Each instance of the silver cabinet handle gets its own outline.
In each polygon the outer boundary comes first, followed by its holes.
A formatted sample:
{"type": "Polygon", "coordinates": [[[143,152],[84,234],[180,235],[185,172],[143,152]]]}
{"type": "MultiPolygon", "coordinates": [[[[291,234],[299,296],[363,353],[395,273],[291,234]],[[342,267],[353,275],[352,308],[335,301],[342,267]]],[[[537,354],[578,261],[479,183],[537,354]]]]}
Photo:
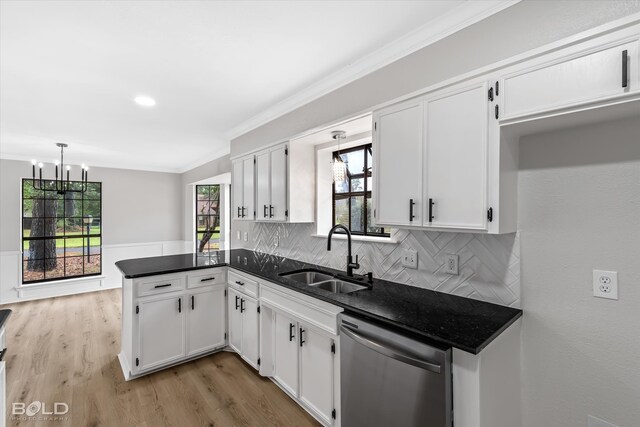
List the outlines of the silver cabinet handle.
{"type": "Polygon", "coordinates": [[[417,359],[402,352],[396,349],[390,348],[371,339],[363,336],[357,333],[344,325],[341,325],[340,330],[344,334],[360,344],[365,346],[379,353],[399,361],[405,363],[439,374],[441,373],[441,365],[439,364],[417,359]]]}

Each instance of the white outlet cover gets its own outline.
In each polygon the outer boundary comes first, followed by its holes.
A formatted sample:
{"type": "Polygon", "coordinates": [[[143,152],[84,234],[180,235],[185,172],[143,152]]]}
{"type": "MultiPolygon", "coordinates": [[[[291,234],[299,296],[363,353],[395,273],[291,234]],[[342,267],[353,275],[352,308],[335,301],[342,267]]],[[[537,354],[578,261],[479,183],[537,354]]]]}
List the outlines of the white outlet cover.
{"type": "Polygon", "coordinates": [[[410,250],[406,250],[404,253],[401,261],[403,266],[408,268],[417,269],[418,260],[418,256],[417,251],[410,250]]]}
{"type": "Polygon", "coordinates": [[[448,274],[457,275],[459,274],[459,256],[456,254],[446,254],[445,259],[444,272],[448,274]]]}
{"type": "Polygon", "coordinates": [[[248,240],[248,232],[244,232],[244,241],[247,242],[248,240]]]}
{"type": "Polygon", "coordinates": [[[241,231],[238,230],[237,233],[237,240],[240,240],[238,241],[242,240],[241,233],[242,235],[241,231]]]}
{"type": "Polygon", "coordinates": [[[588,422],[587,427],[618,427],[618,426],[590,415],[588,415],[588,422]]]}
{"type": "Polygon", "coordinates": [[[618,300],[618,287],[617,272],[613,271],[593,270],[593,294],[595,297],[618,300]]]}

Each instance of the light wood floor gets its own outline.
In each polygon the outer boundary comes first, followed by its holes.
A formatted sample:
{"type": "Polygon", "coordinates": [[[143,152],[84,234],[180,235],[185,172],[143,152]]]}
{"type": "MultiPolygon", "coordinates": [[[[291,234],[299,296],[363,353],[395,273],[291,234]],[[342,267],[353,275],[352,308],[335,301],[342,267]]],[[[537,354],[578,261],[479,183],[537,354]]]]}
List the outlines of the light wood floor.
{"type": "Polygon", "coordinates": [[[7,324],[7,403],[8,425],[35,426],[149,426],[317,426],[317,422],[269,380],[261,377],[234,353],[222,352],[125,383],[117,357],[120,347],[120,290],[104,291],[2,306],[14,311],[7,324]],[[11,420],[11,402],[30,403],[35,400],[47,402],[66,402],[69,406],[68,419],[61,421],[11,420]]]}

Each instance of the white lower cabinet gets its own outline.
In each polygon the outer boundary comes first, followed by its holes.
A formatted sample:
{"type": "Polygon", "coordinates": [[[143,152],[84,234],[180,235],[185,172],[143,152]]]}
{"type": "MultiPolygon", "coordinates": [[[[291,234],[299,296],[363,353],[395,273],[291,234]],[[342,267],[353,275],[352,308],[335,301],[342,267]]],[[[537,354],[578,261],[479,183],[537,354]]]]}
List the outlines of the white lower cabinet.
{"type": "Polygon", "coordinates": [[[260,374],[271,378],[294,399],[320,422],[326,426],[340,426],[340,397],[337,316],[343,309],[325,302],[281,288],[275,288],[261,283],[260,343],[261,359],[260,374]]]}
{"type": "Polygon", "coordinates": [[[136,363],[139,371],[147,370],[182,359],[185,354],[185,316],[183,304],[183,296],[179,294],[168,294],[160,299],[144,300],[139,302],[138,325],[139,347],[139,359],[136,363]]]}
{"type": "Polygon", "coordinates": [[[121,350],[119,357],[124,375],[127,380],[222,349],[226,344],[227,321],[226,316],[226,268],[217,268],[207,274],[200,272],[167,274],[138,279],[123,279],[123,285],[121,350]]]}
{"type": "Polygon", "coordinates": [[[201,292],[187,294],[187,307],[186,312],[187,321],[186,334],[187,356],[193,355],[217,348],[225,345],[226,321],[225,286],[217,286],[201,292]]]}
{"type": "Polygon", "coordinates": [[[309,326],[300,323],[299,329],[300,339],[299,363],[300,379],[299,397],[302,402],[313,410],[326,424],[331,424],[334,407],[334,386],[333,382],[334,377],[335,344],[333,339],[309,326]]]}
{"type": "Polygon", "coordinates": [[[256,368],[258,367],[259,349],[259,341],[258,332],[259,328],[258,303],[256,299],[234,289],[229,287],[229,297],[228,301],[229,317],[229,343],[230,347],[243,357],[249,364],[256,368]]]}
{"type": "Polygon", "coordinates": [[[297,322],[292,317],[282,313],[276,312],[273,318],[274,333],[273,336],[274,341],[273,350],[273,377],[291,394],[295,396],[298,392],[298,346],[297,335],[298,337],[297,322]]]}

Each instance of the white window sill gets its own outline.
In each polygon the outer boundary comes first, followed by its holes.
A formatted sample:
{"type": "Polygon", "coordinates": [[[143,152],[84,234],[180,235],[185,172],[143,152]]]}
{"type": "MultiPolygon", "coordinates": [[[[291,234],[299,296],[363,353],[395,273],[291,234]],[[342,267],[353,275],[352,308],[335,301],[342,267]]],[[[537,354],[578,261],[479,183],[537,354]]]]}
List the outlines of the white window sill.
{"type": "MultiPolygon", "coordinates": [[[[393,236],[389,237],[366,236],[356,235],[352,235],[352,241],[357,241],[377,243],[392,244],[398,244],[397,240],[393,236]]],[[[333,233],[332,238],[340,240],[346,240],[347,238],[346,234],[333,233]]],[[[311,237],[327,239],[328,235],[316,234],[312,234],[311,237]]]]}
{"type": "Polygon", "coordinates": [[[99,280],[104,280],[106,277],[106,275],[96,275],[94,276],[90,276],[74,278],[66,279],[55,280],[46,282],[32,283],[20,283],[16,288],[33,288],[53,286],[61,286],[59,285],[78,283],[94,281],[99,280]]]}

